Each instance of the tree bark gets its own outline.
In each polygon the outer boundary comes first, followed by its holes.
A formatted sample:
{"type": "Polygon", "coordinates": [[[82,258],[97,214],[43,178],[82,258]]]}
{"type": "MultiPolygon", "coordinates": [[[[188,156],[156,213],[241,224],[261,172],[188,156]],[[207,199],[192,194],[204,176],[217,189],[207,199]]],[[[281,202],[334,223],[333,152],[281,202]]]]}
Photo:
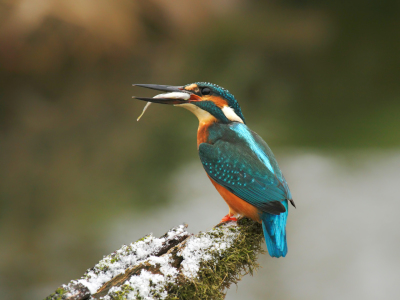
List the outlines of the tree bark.
{"type": "Polygon", "coordinates": [[[247,218],[243,218],[236,222],[221,223],[207,232],[201,232],[195,236],[186,231],[187,225],[181,225],[170,230],[160,238],[156,238],[151,235],[145,237],[106,256],[97,264],[86,272],[82,278],[70,282],[61,286],[45,300],[130,299],[224,299],[227,288],[233,283],[237,283],[245,274],[252,273],[258,266],[256,262],[258,253],[263,252],[261,245],[263,238],[261,225],[247,218]]]}

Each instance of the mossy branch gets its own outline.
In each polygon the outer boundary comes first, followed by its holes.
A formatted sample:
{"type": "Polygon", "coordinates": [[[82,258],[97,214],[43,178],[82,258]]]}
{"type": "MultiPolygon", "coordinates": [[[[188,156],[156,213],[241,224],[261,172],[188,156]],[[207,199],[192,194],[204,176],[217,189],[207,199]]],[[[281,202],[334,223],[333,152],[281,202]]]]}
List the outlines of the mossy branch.
{"type": "Polygon", "coordinates": [[[92,268],[88,270],[82,278],[61,286],[45,300],[126,299],[224,299],[227,288],[233,283],[237,283],[245,274],[252,273],[259,266],[256,262],[258,253],[262,252],[261,243],[263,238],[261,225],[247,218],[243,218],[236,222],[221,223],[209,231],[195,235],[189,234],[186,230],[187,225],[181,225],[168,231],[165,235],[157,239],[150,235],[143,238],[136,242],[122,248],[107,256],[92,268]]]}

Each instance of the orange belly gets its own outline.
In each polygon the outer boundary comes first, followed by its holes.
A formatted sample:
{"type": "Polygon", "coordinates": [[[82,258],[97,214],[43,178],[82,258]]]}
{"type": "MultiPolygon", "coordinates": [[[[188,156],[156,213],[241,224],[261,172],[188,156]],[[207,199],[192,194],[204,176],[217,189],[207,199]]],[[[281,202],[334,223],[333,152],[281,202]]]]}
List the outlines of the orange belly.
{"type": "Polygon", "coordinates": [[[230,214],[234,215],[239,214],[250,218],[257,222],[261,222],[260,217],[260,213],[258,209],[252,205],[238,197],[222,186],[216,182],[208,175],[212,183],[223,198],[228,205],[230,210],[230,214]]]}

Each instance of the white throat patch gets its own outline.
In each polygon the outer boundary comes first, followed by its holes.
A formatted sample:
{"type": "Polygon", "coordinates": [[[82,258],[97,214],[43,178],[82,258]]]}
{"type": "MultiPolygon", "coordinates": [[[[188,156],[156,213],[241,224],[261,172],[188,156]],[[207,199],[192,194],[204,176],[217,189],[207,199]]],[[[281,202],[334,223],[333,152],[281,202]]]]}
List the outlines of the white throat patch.
{"type": "Polygon", "coordinates": [[[182,104],[177,104],[173,106],[182,107],[192,112],[198,119],[200,123],[207,123],[211,121],[215,120],[215,117],[208,112],[204,110],[193,104],[189,103],[186,103],[182,104]]]}

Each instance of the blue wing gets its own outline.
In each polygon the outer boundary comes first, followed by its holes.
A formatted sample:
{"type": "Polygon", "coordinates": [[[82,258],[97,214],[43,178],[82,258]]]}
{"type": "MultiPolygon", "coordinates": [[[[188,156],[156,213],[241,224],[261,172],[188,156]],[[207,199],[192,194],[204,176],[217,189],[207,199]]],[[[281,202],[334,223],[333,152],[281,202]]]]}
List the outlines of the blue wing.
{"type": "Polygon", "coordinates": [[[266,143],[255,133],[249,130],[246,125],[239,123],[234,123],[226,127],[211,144],[203,143],[199,146],[199,155],[204,168],[209,176],[219,184],[223,186],[237,196],[256,207],[261,211],[277,215],[287,210],[281,201],[292,198],[287,184],[271,151],[266,143]]]}

